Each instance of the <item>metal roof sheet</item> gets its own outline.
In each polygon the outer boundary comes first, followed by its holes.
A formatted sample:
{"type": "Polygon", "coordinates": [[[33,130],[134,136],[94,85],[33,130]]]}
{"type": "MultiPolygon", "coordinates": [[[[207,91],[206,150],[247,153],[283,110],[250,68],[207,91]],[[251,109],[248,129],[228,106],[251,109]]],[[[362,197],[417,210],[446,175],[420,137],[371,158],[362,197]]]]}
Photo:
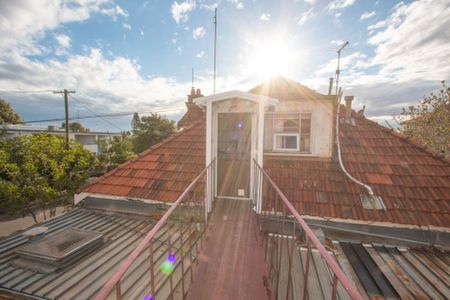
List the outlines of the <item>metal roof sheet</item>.
{"type": "MultiPolygon", "coordinates": [[[[27,268],[22,268],[13,263],[17,258],[16,250],[22,246],[30,244],[30,241],[19,232],[7,238],[0,240],[0,292],[31,297],[51,299],[61,298],[68,299],[87,299],[93,296],[103,285],[118,267],[122,260],[130,254],[145,233],[151,229],[155,222],[149,218],[141,216],[100,211],[92,208],[78,208],[66,214],[41,224],[49,229],[46,235],[53,235],[62,232],[69,228],[73,228],[93,231],[102,234],[107,241],[100,247],[74,263],[55,272],[47,273],[33,271],[27,268]]],[[[147,272],[149,265],[141,263],[148,258],[148,251],[144,251],[136,264],[132,266],[122,281],[122,293],[131,295],[133,293],[139,295],[145,292],[146,283],[140,279],[147,272]]],[[[155,256],[163,252],[166,242],[167,235],[163,229],[157,240],[157,247],[161,247],[155,256]]],[[[178,224],[173,224],[171,228],[177,228],[178,224]]]]}

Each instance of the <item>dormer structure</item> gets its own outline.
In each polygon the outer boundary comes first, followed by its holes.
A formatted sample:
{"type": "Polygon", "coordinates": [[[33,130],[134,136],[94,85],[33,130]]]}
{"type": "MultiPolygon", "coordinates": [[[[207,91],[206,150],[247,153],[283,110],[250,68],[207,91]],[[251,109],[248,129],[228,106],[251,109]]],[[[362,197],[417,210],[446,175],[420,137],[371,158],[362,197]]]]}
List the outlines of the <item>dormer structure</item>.
{"type": "MultiPolygon", "coordinates": [[[[206,117],[206,150],[205,157],[207,166],[211,161],[216,160],[217,167],[215,175],[217,179],[216,184],[217,197],[232,198],[236,197],[249,199],[253,183],[252,160],[256,160],[259,164],[263,163],[265,112],[278,103],[276,99],[265,96],[235,90],[201,98],[194,101],[197,105],[205,107],[206,117]]],[[[209,181],[213,179],[208,176],[209,181]]]]}
{"type": "Polygon", "coordinates": [[[261,167],[264,162],[264,156],[301,157],[318,157],[330,159],[332,155],[334,96],[324,96],[297,83],[282,77],[278,77],[248,92],[236,91],[230,91],[196,99],[194,103],[203,107],[206,113],[206,140],[205,148],[206,166],[215,159],[217,164],[216,177],[216,197],[250,199],[250,192],[256,185],[251,163],[254,159],[261,167]]]}

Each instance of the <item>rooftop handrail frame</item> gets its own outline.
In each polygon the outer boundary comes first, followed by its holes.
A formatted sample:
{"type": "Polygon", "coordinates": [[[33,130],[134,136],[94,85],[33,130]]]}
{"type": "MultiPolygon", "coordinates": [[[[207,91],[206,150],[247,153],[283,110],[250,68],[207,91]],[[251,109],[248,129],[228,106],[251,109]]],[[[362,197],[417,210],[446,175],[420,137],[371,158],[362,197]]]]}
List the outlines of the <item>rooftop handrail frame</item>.
{"type": "MultiPolygon", "coordinates": [[[[105,299],[110,295],[114,288],[116,289],[116,299],[121,299],[121,290],[120,283],[122,278],[133,263],[149,245],[151,250],[153,249],[151,243],[155,240],[158,233],[163,227],[173,213],[180,205],[184,200],[188,198],[190,193],[197,183],[201,183],[201,179],[209,172],[213,172],[215,165],[215,160],[213,160],[205,167],[189,185],[152,228],[123,262],[113,275],[105,284],[95,296],[95,300],[101,300],[105,299]]],[[[206,196],[207,192],[206,189],[211,187],[206,188],[207,180],[205,180],[205,197],[204,201],[205,209],[205,217],[208,218],[208,206],[210,205],[208,197],[206,196]]],[[[154,285],[153,282],[151,284],[152,293],[154,293],[154,285]]],[[[151,273],[152,281],[154,277],[153,268],[152,268],[151,273]]],[[[153,258],[151,263],[153,266],[153,258]]]]}
{"type": "MultiPolygon", "coordinates": [[[[336,261],[325,248],[302,217],[273,180],[261,166],[254,159],[254,177],[257,181],[257,187],[259,187],[259,191],[255,191],[254,194],[257,199],[255,201],[260,203],[255,206],[259,207],[259,211],[262,215],[266,214],[263,208],[268,203],[261,203],[264,196],[263,185],[264,178],[266,180],[270,188],[274,190],[276,199],[280,198],[284,208],[280,208],[279,202],[268,204],[272,206],[273,215],[279,215],[280,209],[283,213],[284,217],[286,217],[286,212],[292,215],[303,231],[307,239],[308,250],[307,257],[304,286],[303,289],[303,299],[307,298],[307,277],[311,263],[309,262],[311,258],[311,244],[315,247],[330,270],[333,274],[331,299],[336,299],[337,293],[337,284],[339,281],[351,299],[363,299],[361,295],[351,281],[347,277],[339,266],[336,261]]],[[[288,267],[291,269],[291,262],[288,267]]]]}

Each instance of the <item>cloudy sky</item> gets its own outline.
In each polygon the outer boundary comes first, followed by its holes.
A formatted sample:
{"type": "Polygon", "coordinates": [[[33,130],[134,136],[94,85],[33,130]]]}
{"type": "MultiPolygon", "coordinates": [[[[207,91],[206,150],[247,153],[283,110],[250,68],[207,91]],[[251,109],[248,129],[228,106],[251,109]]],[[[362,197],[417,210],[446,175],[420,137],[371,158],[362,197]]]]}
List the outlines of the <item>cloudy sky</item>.
{"type": "MultiPolygon", "coordinates": [[[[9,101],[25,120],[38,120],[64,117],[64,107],[61,95],[44,92],[66,88],[77,91],[70,100],[70,112],[72,117],[114,113],[162,111],[175,120],[183,114],[184,102],[191,85],[191,67],[195,68],[195,86],[201,88],[205,95],[212,93],[213,25],[214,7],[218,6],[218,92],[233,89],[247,90],[271,76],[280,73],[322,92],[326,92],[329,77],[334,75],[336,67],[336,51],[346,40],[350,44],[342,51],[341,68],[341,81],[346,94],[356,95],[356,107],[366,104],[367,115],[375,119],[388,118],[409,103],[417,102],[424,95],[439,88],[441,80],[450,81],[450,0],[407,1],[317,0],[266,1],[258,0],[195,0],[181,1],[59,0],[22,1],[0,0],[0,97],[9,101]],[[9,91],[36,91],[36,93],[13,93],[9,91]]],[[[131,115],[113,118],[82,120],[90,129],[116,131],[130,128],[131,115]]]]}

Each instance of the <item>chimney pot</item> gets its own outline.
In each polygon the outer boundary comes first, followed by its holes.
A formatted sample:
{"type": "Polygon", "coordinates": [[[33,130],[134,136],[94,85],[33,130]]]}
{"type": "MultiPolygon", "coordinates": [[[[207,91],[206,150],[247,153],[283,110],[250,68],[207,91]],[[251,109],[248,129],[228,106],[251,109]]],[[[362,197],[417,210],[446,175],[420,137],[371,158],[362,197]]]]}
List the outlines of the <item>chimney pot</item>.
{"type": "Polygon", "coordinates": [[[349,120],[351,119],[352,105],[352,101],[354,100],[354,96],[345,96],[344,98],[346,105],[346,109],[345,116],[347,120],[349,120]]]}
{"type": "Polygon", "coordinates": [[[201,95],[201,91],[198,87],[196,91],[196,96],[200,96],[201,95]]]}
{"type": "Polygon", "coordinates": [[[331,95],[332,94],[333,82],[334,78],[330,77],[332,78],[329,78],[329,86],[328,95],[331,95]]]}

